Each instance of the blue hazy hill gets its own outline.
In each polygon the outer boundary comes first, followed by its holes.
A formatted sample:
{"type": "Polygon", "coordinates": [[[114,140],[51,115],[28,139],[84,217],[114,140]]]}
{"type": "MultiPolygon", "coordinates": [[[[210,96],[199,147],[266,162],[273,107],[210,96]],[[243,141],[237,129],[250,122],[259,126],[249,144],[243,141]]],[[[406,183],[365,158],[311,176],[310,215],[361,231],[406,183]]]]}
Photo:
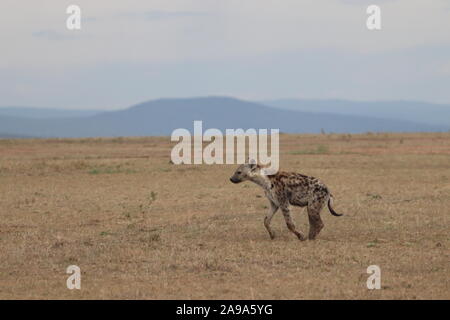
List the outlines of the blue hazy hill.
{"type": "Polygon", "coordinates": [[[170,135],[175,128],[186,128],[192,132],[194,120],[202,120],[204,130],[211,128],[217,128],[223,131],[228,128],[244,128],[266,129],[276,128],[285,133],[318,133],[322,130],[328,132],[343,133],[382,132],[420,132],[449,131],[450,125],[437,125],[405,120],[321,112],[306,112],[270,107],[263,104],[226,97],[201,97],[199,98],[165,99],[154,100],[138,104],[124,110],[103,112],[82,117],[48,118],[37,118],[0,115],[0,132],[10,136],[57,137],[84,137],[153,136],[170,135]]]}

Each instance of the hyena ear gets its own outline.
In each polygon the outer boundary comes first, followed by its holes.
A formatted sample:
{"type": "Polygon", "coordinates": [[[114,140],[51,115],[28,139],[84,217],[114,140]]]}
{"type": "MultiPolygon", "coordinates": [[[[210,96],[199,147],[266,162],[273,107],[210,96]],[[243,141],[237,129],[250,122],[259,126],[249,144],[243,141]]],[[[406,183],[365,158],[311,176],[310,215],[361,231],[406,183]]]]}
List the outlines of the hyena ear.
{"type": "Polygon", "coordinates": [[[257,164],[255,160],[253,159],[251,159],[247,162],[250,164],[250,168],[253,169],[257,167],[257,164]]]}

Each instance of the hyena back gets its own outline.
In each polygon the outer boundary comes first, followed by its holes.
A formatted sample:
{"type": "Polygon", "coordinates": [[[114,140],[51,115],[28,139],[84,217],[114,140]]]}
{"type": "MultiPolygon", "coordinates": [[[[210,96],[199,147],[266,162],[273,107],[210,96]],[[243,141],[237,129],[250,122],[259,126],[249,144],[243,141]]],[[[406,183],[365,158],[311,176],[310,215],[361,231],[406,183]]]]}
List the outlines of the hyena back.
{"type": "Polygon", "coordinates": [[[320,216],[320,213],[325,205],[327,205],[332,215],[337,216],[343,215],[335,212],[333,208],[333,197],[326,185],[316,178],[292,172],[280,172],[270,175],[265,174],[264,169],[255,163],[249,163],[239,166],[230,180],[234,183],[239,183],[245,181],[251,181],[257,184],[263,188],[270,203],[269,211],[264,220],[264,224],[272,240],[276,236],[270,226],[271,221],[276,212],[281,209],[283,215],[289,230],[293,233],[301,240],[306,240],[306,236],[297,230],[290,212],[290,205],[302,207],[307,207],[308,216],[310,225],[309,234],[309,239],[314,240],[324,226],[320,216]]]}

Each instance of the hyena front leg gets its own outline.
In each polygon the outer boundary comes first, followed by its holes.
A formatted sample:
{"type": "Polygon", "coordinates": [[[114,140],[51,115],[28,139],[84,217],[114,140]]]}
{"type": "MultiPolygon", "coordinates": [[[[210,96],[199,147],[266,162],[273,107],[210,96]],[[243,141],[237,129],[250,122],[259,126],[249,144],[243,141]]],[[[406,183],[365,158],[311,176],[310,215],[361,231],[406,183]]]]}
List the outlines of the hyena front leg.
{"type": "Polygon", "coordinates": [[[286,224],[289,230],[297,236],[299,240],[303,241],[307,239],[306,238],[300,231],[296,230],[296,227],[291,215],[290,212],[288,205],[286,205],[281,207],[282,212],[286,222],[286,224]]]}
{"type": "Polygon", "coordinates": [[[317,199],[308,205],[307,209],[310,227],[309,228],[309,238],[310,240],[314,240],[317,236],[324,226],[320,216],[320,213],[324,205],[324,202],[317,199]]]}
{"type": "Polygon", "coordinates": [[[264,220],[264,224],[269,234],[271,239],[273,239],[275,238],[275,234],[271,228],[270,225],[271,221],[273,217],[277,211],[279,207],[271,201],[270,202],[270,206],[269,211],[266,216],[264,220]]]}

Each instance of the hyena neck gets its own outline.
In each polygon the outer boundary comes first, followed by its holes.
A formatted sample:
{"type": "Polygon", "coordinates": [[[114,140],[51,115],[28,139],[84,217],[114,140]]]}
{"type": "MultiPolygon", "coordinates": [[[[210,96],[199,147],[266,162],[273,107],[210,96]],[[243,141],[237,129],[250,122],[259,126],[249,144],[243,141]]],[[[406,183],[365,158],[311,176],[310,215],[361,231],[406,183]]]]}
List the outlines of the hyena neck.
{"type": "Polygon", "coordinates": [[[265,190],[270,190],[271,188],[271,182],[269,178],[260,171],[249,180],[260,186],[265,190]]]}

